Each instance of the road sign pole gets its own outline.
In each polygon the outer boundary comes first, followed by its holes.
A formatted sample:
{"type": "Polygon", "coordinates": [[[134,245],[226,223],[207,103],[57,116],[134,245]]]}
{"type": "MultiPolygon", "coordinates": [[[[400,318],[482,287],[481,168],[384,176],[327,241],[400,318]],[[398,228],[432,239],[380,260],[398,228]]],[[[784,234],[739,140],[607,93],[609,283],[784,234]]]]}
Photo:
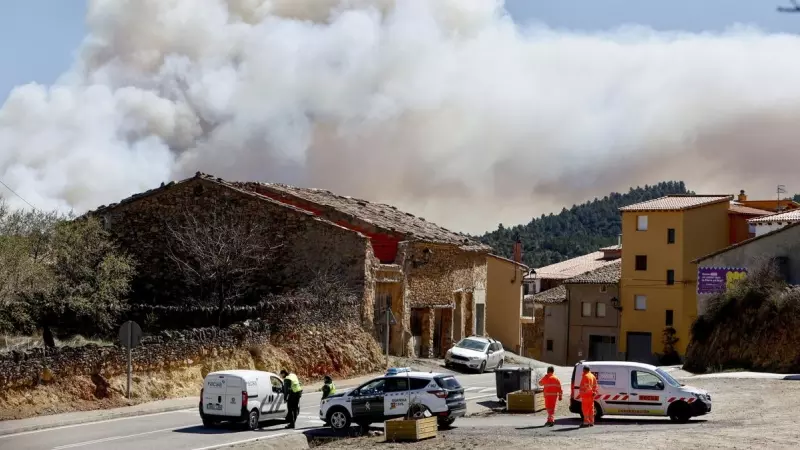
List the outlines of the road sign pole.
{"type": "Polygon", "coordinates": [[[132,342],[133,326],[129,326],[127,336],[127,398],[130,399],[131,398],[130,389],[131,391],[132,371],[132,342]]]}

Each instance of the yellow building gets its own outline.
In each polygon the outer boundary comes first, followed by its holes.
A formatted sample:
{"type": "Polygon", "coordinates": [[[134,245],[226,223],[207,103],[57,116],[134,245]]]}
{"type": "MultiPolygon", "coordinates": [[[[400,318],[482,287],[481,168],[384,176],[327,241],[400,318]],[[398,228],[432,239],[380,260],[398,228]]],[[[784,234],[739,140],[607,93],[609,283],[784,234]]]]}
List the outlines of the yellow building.
{"type": "Polygon", "coordinates": [[[522,334],[524,324],[533,323],[533,317],[523,317],[523,279],[529,268],[522,263],[491,254],[487,258],[487,276],[486,299],[486,333],[491,337],[500,341],[506,349],[518,353],[522,351],[522,334]]]}
{"type": "Polygon", "coordinates": [[[690,338],[690,327],[697,315],[696,291],[697,285],[697,272],[692,260],[729,246],[729,206],[732,196],[682,196],[663,197],[621,208],[622,222],[622,267],[620,285],[620,300],[622,311],[620,326],[620,352],[626,353],[626,360],[653,362],[664,349],[663,334],[666,327],[675,328],[678,341],[674,347],[682,357],[690,338]]]}

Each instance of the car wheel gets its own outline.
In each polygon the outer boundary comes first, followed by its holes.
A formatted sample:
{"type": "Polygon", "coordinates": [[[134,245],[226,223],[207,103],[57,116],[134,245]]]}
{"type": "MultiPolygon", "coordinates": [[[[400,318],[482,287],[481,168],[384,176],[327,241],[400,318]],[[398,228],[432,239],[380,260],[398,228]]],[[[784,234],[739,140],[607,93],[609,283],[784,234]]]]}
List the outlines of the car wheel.
{"type": "Polygon", "coordinates": [[[210,428],[214,427],[217,423],[217,422],[210,419],[204,418],[203,417],[202,422],[203,426],[206,428],[210,428]]]}
{"type": "Polygon", "coordinates": [[[504,358],[503,358],[498,362],[497,369],[501,369],[503,367],[504,363],[504,358]]]}
{"type": "Polygon", "coordinates": [[[687,423],[691,418],[691,412],[688,404],[681,402],[671,405],[668,411],[669,416],[672,421],[678,423],[687,423]]]}
{"type": "Polygon", "coordinates": [[[420,419],[425,417],[425,412],[430,412],[430,410],[427,406],[423,405],[419,405],[415,407],[411,407],[413,408],[413,412],[411,414],[411,418],[416,419],[420,419]]]}
{"type": "Polygon", "coordinates": [[[260,416],[259,411],[255,409],[250,412],[248,419],[248,425],[249,429],[254,431],[260,428],[260,416]]]}
{"type": "Polygon", "coordinates": [[[456,419],[452,417],[439,417],[438,420],[438,424],[440,428],[450,428],[456,419]]]}
{"type": "Polygon", "coordinates": [[[333,430],[337,432],[343,432],[349,428],[351,424],[351,419],[349,413],[343,408],[335,408],[328,413],[327,420],[333,430]]]}
{"type": "Polygon", "coordinates": [[[595,402],[594,406],[595,414],[595,421],[599,421],[602,420],[603,415],[603,411],[599,404],[600,403],[595,402]]]}
{"type": "Polygon", "coordinates": [[[481,374],[485,373],[486,367],[486,361],[483,361],[481,364],[479,370],[478,368],[478,373],[481,374]]]}

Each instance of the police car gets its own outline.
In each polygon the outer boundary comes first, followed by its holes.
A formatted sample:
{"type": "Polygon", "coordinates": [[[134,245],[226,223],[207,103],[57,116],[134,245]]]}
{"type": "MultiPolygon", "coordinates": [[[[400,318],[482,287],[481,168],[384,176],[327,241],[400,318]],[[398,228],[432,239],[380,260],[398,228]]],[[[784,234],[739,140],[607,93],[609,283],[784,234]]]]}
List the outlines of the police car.
{"type": "Polygon", "coordinates": [[[673,422],[686,423],[693,417],[700,416],[710,413],[712,408],[711,397],[707,391],[682,384],[661,368],[648,364],[624,361],[601,361],[593,362],[581,361],[575,365],[572,373],[570,411],[582,415],[580,395],[580,384],[584,366],[588,366],[597,379],[598,392],[595,396],[595,419],[599,420],[604,415],[657,416],[668,416],[673,422]]]}
{"type": "Polygon", "coordinates": [[[343,431],[349,428],[353,423],[364,426],[394,418],[403,417],[407,414],[410,403],[419,403],[433,415],[437,416],[440,426],[449,426],[459,417],[466,415],[466,402],[463,388],[453,375],[440,373],[416,372],[408,368],[392,368],[384,376],[376,378],[354,389],[329,396],[321,402],[319,418],[335,431],[343,431]]]}

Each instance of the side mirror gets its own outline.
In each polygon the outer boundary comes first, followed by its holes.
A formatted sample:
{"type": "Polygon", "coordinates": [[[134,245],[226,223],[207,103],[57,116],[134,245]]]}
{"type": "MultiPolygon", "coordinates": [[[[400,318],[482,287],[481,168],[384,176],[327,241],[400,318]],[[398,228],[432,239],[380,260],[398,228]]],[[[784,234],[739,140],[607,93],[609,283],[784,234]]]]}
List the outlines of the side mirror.
{"type": "Polygon", "coordinates": [[[491,354],[490,355],[494,353],[494,350],[489,349],[487,352],[487,354],[491,354]]]}
{"type": "Polygon", "coordinates": [[[664,388],[664,383],[659,381],[656,386],[659,390],[663,390],[664,388]]]}
{"type": "Polygon", "coordinates": [[[282,389],[280,387],[274,386],[273,385],[272,390],[275,393],[281,393],[282,391],[282,389]]]}

